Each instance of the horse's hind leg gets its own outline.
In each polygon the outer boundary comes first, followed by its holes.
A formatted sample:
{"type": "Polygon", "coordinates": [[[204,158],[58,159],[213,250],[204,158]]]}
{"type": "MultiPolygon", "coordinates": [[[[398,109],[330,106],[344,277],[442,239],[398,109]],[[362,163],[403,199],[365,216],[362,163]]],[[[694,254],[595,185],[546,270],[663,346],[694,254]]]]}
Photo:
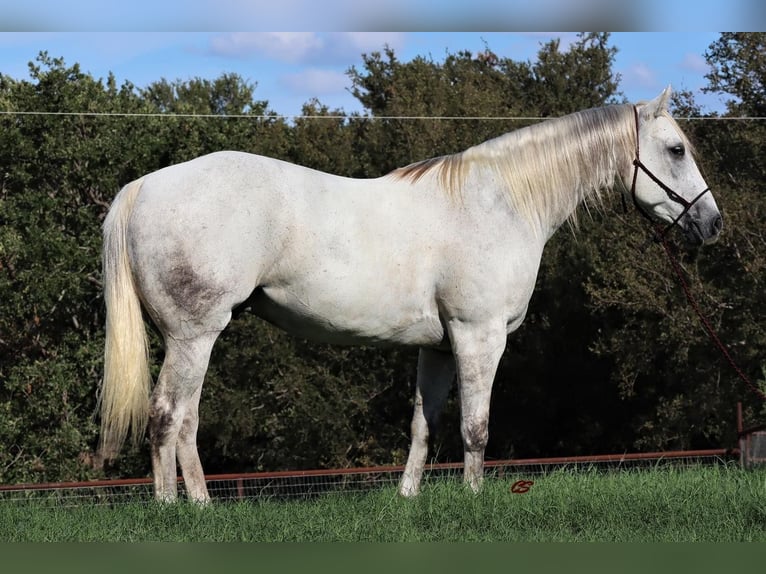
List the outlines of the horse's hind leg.
{"type": "Polygon", "coordinates": [[[194,338],[177,339],[166,335],[166,356],[151,401],[149,426],[155,495],[160,501],[174,501],[177,497],[176,457],[180,464],[189,498],[203,503],[209,498],[196,446],[196,435],[198,419],[198,405],[204,378],[213,345],[218,335],[218,331],[204,333],[194,338]]]}
{"type": "Polygon", "coordinates": [[[199,502],[207,502],[209,498],[204,474],[198,452],[196,439],[199,420],[198,409],[201,393],[202,385],[200,385],[188,405],[180,431],[176,447],[176,456],[182,472],[187,493],[190,499],[199,502]]]}
{"type": "Polygon", "coordinates": [[[419,355],[414,412],[411,427],[411,445],[406,466],[399,487],[399,493],[407,498],[418,494],[427,457],[429,436],[434,430],[455,375],[455,363],[452,354],[421,348],[419,355]]]}

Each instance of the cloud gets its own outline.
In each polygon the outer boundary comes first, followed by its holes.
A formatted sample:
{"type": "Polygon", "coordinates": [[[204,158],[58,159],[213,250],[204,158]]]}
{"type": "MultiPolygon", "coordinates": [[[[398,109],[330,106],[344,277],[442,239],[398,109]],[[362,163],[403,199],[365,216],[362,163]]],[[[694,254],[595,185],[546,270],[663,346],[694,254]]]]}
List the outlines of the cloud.
{"type": "Polygon", "coordinates": [[[361,62],[361,54],[382,50],[387,45],[398,51],[407,39],[406,33],[392,32],[233,32],[216,34],[210,38],[208,52],[220,58],[236,58],[264,69],[268,67],[276,73],[280,97],[289,94],[307,101],[312,98],[346,98],[351,82],[346,73],[351,66],[361,62]]]}
{"type": "Polygon", "coordinates": [[[311,68],[299,73],[282,75],[279,82],[292,91],[298,93],[306,93],[314,97],[327,94],[333,94],[345,91],[350,83],[348,76],[344,73],[333,70],[311,68]]]}
{"type": "Polygon", "coordinates": [[[323,48],[323,41],[314,32],[233,32],[215,36],[211,40],[210,48],[212,53],[219,56],[244,58],[254,55],[263,56],[287,63],[295,63],[306,59],[307,55],[323,48]]]}
{"type": "Polygon", "coordinates": [[[406,35],[404,32],[344,32],[330,35],[337,40],[339,45],[344,45],[348,48],[362,52],[367,52],[381,50],[384,45],[388,45],[395,49],[402,47],[405,41],[406,35]]]}
{"type": "Polygon", "coordinates": [[[687,53],[679,65],[680,69],[696,73],[701,73],[705,74],[710,71],[710,67],[704,57],[695,53],[687,53]]]}
{"type": "Polygon", "coordinates": [[[210,51],[215,55],[225,57],[236,57],[240,58],[263,57],[290,64],[347,64],[349,60],[358,58],[361,54],[382,49],[387,44],[396,49],[404,44],[405,34],[398,32],[338,32],[328,33],[306,32],[233,32],[215,35],[210,41],[210,51]]]}
{"type": "Polygon", "coordinates": [[[631,85],[642,88],[656,88],[659,84],[655,72],[646,64],[642,63],[638,63],[631,66],[624,72],[623,77],[624,81],[631,85]]]}

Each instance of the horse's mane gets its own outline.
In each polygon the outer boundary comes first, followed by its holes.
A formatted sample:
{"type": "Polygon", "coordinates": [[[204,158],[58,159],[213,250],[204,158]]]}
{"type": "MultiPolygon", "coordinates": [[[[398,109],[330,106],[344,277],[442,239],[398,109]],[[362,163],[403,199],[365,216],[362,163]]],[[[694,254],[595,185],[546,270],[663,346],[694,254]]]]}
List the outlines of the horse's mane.
{"type": "Polygon", "coordinates": [[[394,170],[389,176],[416,182],[428,174],[434,174],[447,194],[457,200],[463,199],[463,189],[473,167],[488,167],[502,183],[509,204],[519,213],[535,221],[542,217],[563,220],[568,217],[575,223],[576,206],[583,200],[587,207],[602,205],[602,191],[611,188],[634,157],[636,145],[636,128],[632,104],[620,104],[585,110],[513,131],[455,154],[429,159],[394,170]]]}

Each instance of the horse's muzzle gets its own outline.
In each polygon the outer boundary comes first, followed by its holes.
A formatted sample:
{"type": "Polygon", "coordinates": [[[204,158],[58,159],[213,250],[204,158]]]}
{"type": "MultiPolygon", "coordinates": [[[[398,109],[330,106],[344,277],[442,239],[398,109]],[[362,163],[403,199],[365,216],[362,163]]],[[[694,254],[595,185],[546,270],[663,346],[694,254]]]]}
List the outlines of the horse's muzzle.
{"type": "Polygon", "coordinates": [[[687,244],[693,247],[709,244],[716,242],[720,235],[723,225],[722,216],[718,213],[710,217],[704,219],[698,219],[693,217],[689,217],[682,227],[687,244]]]}

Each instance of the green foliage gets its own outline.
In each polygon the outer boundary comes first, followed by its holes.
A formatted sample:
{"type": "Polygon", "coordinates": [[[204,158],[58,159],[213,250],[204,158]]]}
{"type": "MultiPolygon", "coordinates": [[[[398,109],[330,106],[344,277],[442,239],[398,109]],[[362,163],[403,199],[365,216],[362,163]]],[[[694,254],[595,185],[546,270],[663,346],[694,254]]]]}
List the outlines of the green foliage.
{"type": "Polygon", "coordinates": [[[383,173],[411,162],[439,155],[457,152],[526,124],[511,117],[556,115],[605,104],[616,95],[617,84],[610,69],[615,50],[606,46],[607,34],[585,34],[566,52],[561,52],[557,40],[541,47],[537,63],[532,64],[499,57],[487,47],[484,52],[476,54],[466,51],[446,55],[443,64],[420,56],[407,63],[400,62],[391,48],[364,56],[364,72],[352,67],[349,73],[353,83],[352,92],[373,115],[381,118],[370,127],[374,144],[369,160],[383,173]],[[480,121],[482,117],[509,118],[509,122],[497,121],[480,121]]]}
{"type": "Polygon", "coordinates": [[[406,453],[406,430],[410,413],[408,379],[413,379],[417,353],[412,350],[393,350],[386,352],[370,349],[337,348],[294,339],[249,314],[242,314],[222,336],[215,347],[205,387],[206,400],[202,402],[200,419],[207,422],[200,431],[199,441],[208,472],[222,472],[347,466],[351,460],[356,464],[372,465],[391,460],[392,447],[406,453]]]}
{"type": "Polygon", "coordinates": [[[728,107],[732,114],[741,113],[757,117],[766,115],[766,53],[763,48],[766,43],[766,33],[723,32],[717,41],[711,44],[705,55],[708,62],[711,66],[711,70],[706,76],[710,83],[706,90],[715,93],[724,94],[730,97],[728,107]]]}
{"type": "MultiPolygon", "coordinates": [[[[96,393],[101,375],[104,320],[100,270],[100,226],[111,199],[123,184],[161,167],[224,148],[261,153],[349,177],[374,177],[411,162],[460,150],[533,121],[512,118],[557,115],[621,100],[608,34],[583,34],[566,51],[555,41],[541,45],[536,61],[520,62],[498,56],[487,46],[483,52],[446,54],[442,61],[421,57],[402,63],[392,49],[364,55],[362,69],[349,69],[353,92],[368,113],[350,117],[315,100],[305,103],[303,116],[288,124],[256,96],[256,86],[231,73],[214,80],[158,81],[144,88],[98,79],[43,52],[30,66],[28,80],[0,76],[0,109],[8,113],[0,115],[0,482],[63,480],[106,475],[139,476],[149,473],[148,445],[126,450],[116,464],[104,470],[91,464],[96,440],[96,393]]],[[[659,247],[645,244],[647,233],[640,218],[620,212],[617,202],[586,220],[575,234],[564,229],[549,242],[525,325],[511,337],[499,369],[492,405],[488,458],[558,455],[659,448],[714,447],[733,444],[735,402],[744,399],[748,421],[764,414],[761,405],[717,355],[686,302],[659,247]]],[[[246,313],[231,323],[215,347],[201,405],[200,449],[208,472],[386,464],[405,461],[417,350],[339,349],[292,339],[246,313]]],[[[765,308],[764,195],[759,191],[766,163],[766,126],[759,120],[729,120],[684,122],[725,217],[725,231],[719,243],[698,253],[678,252],[687,280],[744,371],[757,378],[765,368],[766,334],[761,309],[765,308]]],[[[731,115],[763,116],[763,34],[725,34],[708,50],[710,90],[731,96],[731,115]]],[[[433,448],[438,460],[461,460],[457,402],[451,397],[433,448]]],[[[678,117],[702,115],[690,94],[681,92],[675,102],[678,117]]],[[[155,377],[162,359],[162,343],[152,331],[155,377]]]]}
{"type": "MultiPolygon", "coordinates": [[[[613,237],[593,251],[594,262],[604,270],[587,281],[593,317],[603,331],[593,348],[601,356],[619,358],[612,375],[627,400],[643,403],[630,414],[638,434],[633,444],[641,449],[710,447],[715,443],[733,445],[737,441],[734,426],[736,401],[744,402],[746,420],[753,421],[763,410],[762,400],[737,375],[706,334],[676,281],[660,247],[632,248],[643,239],[637,227],[613,218],[602,223],[613,237]]],[[[736,118],[762,116],[762,66],[766,34],[722,34],[706,54],[711,67],[709,90],[733,96],[726,118],[714,121],[692,120],[680,123],[695,144],[699,164],[724,216],[724,231],[718,243],[695,253],[679,250],[677,254],[692,293],[735,360],[754,385],[763,367],[766,350],[766,324],[763,320],[766,230],[763,224],[766,206],[764,194],[760,191],[766,163],[766,125],[761,121],[736,118]]],[[[674,100],[678,118],[702,116],[688,93],[680,92],[674,100]]]]}
{"type": "Polygon", "coordinates": [[[314,169],[348,177],[366,177],[360,142],[364,137],[365,123],[358,118],[347,122],[344,110],[331,110],[317,101],[313,100],[304,105],[302,111],[303,117],[296,118],[290,132],[292,144],[289,151],[289,160],[314,169]]]}
{"type": "Polygon", "coordinates": [[[167,121],[134,114],[153,114],[174,106],[188,113],[263,114],[266,105],[252,100],[252,87],[229,75],[213,83],[194,81],[170,85],[163,82],[165,100],[151,95],[160,90],[150,86],[143,95],[128,83],[118,89],[112,77],[102,82],[42,52],[36,64],[30,64],[30,81],[19,81],[0,75],[0,99],[8,111],[20,112],[0,117],[0,374],[0,407],[5,415],[0,427],[0,482],[78,479],[89,475],[96,430],[94,416],[103,345],[103,316],[100,275],[100,223],[113,196],[124,183],[167,164],[218,149],[226,141],[258,151],[252,143],[284,140],[284,122],[268,120],[203,122],[194,118],[167,121]]]}

